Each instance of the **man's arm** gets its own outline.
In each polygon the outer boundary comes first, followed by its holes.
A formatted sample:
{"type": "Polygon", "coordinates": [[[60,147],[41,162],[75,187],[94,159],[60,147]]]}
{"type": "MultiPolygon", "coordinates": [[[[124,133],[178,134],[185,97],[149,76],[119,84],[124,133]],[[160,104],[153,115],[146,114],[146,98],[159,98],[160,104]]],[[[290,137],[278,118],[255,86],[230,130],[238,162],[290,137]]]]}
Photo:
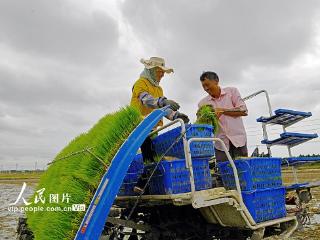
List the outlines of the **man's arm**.
{"type": "Polygon", "coordinates": [[[188,116],[182,113],[173,110],[171,104],[176,104],[179,106],[177,103],[172,100],[168,100],[167,98],[163,97],[155,98],[147,92],[144,92],[139,95],[139,99],[141,100],[142,104],[146,106],[147,107],[155,109],[163,107],[167,105],[170,105],[170,107],[166,109],[167,114],[165,117],[171,121],[176,119],[179,118],[184,119],[182,120],[186,123],[190,121],[189,120],[188,116]]]}
{"type": "Polygon", "coordinates": [[[173,111],[177,111],[180,107],[180,105],[176,102],[172,100],[170,100],[163,96],[164,97],[155,98],[150,94],[147,92],[142,92],[139,96],[140,101],[141,99],[142,104],[150,108],[159,108],[170,105],[169,106],[173,111]]]}
{"type": "Polygon", "coordinates": [[[142,92],[141,94],[140,92],[139,98],[143,105],[150,108],[155,109],[162,107],[162,102],[164,98],[164,97],[155,98],[150,94],[147,92],[142,92]]]}
{"type": "MultiPolygon", "coordinates": [[[[143,105],[149,108],[156,109],[163,107],[163,99],[164,101],[165,97],[154,98],[152,95],[147,92],[142,92],[139,96],[139,98],[143,105]]],[[[168,108],[166,112],[167,112],[166,118],[167,118],[170,120],[172,120],[175,114],[175,112],[170,108],[168,108]]]]}
{"type": "Polygon", "coordinates": [[[225,109],[227,108],[216,108],[215,111],[218,114],[223,114],[229,116],[236,117],[243,116],[247,116],[248,114],[246,110],[243,110],[239,108],[225,109]]]}
{"type": "MultiPolygon", "coordinates": [[[[222,114],[229,116],[236,117],[243,116],[247,116],[247,111],[240,108],[233,108],[229,109],[225,108],[215,108],[211,105],[204,105],[202,106],[207,106],[211,107],[213,112],[215,112],[216,115],[219,119],[222,114]]],[[[199,109],[200,111],[201,107],[199,107],[197,112],[196,115],[198,119],[200,116],[199,109]]]]}
{"type": "Polygon", "coordinates": [[[219,112],[220,110],[221,114],[234,117],[246,116],[248,115],[248,111],[245,103],[241,97],[240,93],[239,93],[238,89],[234,88],[233,89],[231,99],[234,106],[234,108],[228,109],[224,108],[220,108],[216,109],[215,110],[219,112]]]}

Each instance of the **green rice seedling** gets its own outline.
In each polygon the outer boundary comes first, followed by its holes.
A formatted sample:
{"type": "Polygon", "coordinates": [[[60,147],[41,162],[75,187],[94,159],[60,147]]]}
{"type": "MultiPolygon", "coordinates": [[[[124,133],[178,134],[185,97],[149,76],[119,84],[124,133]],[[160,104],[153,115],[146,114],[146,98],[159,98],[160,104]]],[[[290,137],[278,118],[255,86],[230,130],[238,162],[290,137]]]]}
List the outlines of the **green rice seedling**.
{"type": "Polygon", "coordinates": [[[28,201],[33,203],[28,207],[43,207],[44,211],[33,212],[27,211],[27,222],[30,229],[34,234],[35,240],[50,240],[73,239],[80,225],[85,213],[84,211],[71,211],[72,204],[84,204],[88,206],[102,177],[106,170],[105,164],[109,165],[119,148],[142,119],[139,112],[135,109],[131,107],[126,107],[114,113],[106,115],[102,118],[87,132],[80,135],[71,141],[56,157],[45,173],[41,177],[34,196],[28,201]],[[102,164],[95,156],[99,157],[103,162],[102,164]]]}
{"type": "Polygon", "coordinates": [[[161,161],[162,159],[161,160],[161,155],[155,155],[153,159],[153,160],[148,159],[144,159],[144,164],[148,165],[153,163],[157,163],[161,161]]]}
{"type": "Polygon", "coordinates": [[[198,110],[197,115],[197,121],[194,123],[199,124],[208,124],[212,125],[214,129],[214,133],[216,133],[218,131],[219,125],[219,121],[214,110],[211,106],[207,105],[204,105],[198,110]]]}

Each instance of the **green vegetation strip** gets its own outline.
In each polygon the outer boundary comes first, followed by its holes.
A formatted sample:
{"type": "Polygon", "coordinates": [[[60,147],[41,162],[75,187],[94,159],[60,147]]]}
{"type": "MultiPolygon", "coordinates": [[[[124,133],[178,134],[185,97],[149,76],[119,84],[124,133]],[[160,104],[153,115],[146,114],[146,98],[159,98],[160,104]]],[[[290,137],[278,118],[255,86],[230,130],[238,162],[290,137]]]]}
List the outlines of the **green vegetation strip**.
{"type": "Polygon", "coordinates": [[[40,178],[40,177],[43,172],[41,171],[42,172],[38,171],[40,172],[24,172],[6,173],[0,173],[0,180],[3,179],[13,179],[11,180],[20,179],[36,179],[40,178]]]}
{"type": "Polygon", "coordinates": [[[73,239],[79,227],[85,212],[81,211],[62,211],[66,207],[71,207],[72,204],[86,204],[87,208],[105,171],[105,167],[92,154],[86,153],[76,154],[62,160],[57,160],[83,149],[92,147],[91,151],[102,159],[108,165],[122,144],[141,121],[141,117],[139,113],[136,109],[130,107],[126,107],[112,114],[109,114],[104,117],[90,130],[86,133],[82,134],[70,142],[57,156],[46,172],[41,176],[37,190],[45,188],[42,198],[46,201],[42,203],[37,192],[29,201],[32,207],[37,207],[42,206],[45,210],[49,207],[60,207],[61,211],[52,211],[27,212],[27,221],[28,225],[34,234],[36,240],[49,240],[73,239]],[[50,196],[54,195],[58,196],[58,202],[50,201],[50,196]],[[66,202],[69,198],[69,203],[66,202]]]}

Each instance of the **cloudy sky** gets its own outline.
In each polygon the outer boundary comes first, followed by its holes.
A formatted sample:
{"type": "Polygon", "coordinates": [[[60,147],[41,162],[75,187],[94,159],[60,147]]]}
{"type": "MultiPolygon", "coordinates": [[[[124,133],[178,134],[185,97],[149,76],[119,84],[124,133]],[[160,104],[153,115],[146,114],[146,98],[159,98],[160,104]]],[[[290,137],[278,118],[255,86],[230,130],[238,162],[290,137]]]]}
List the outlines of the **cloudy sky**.
{"type": "MultiPolygon", "coordinates": [[[[179,102],[183,111],[194,121],[197,103],[205,94],[200,85],[199,76],[205,70],[217,71],[222,86],[236,86],[244,96],[265,88],[270,94],[273,109],[286,108],[313,112],[314,116],[290,128],[293,132],[320,133],[320,1],[257,1],[253,0],[235,1],[209,0],[197,1],[175,0],[141,0],[111,1],[59,0],[52,1],[34,0],[23,1],[15,0],[0,0],[0,169],[22,169],[38,167],[43,168],[72,138],[87,130],[102,116],[129,103],[132,86],[143,68],[138,59],[153,56],[165,57],[167,65],[175,69],[175,73],[164,77],[162,84],[166,96],[179,102]]],[[[260,95],[248,101],[249,116],[245,118],[250,153],[261,141],[261,126],[254,121],[259,116],[269,114],[264,96],[260,95]]],[[[293,154],[320,153],[320,140],[315,140],[293,149],[293,154]]],[[[282,129],[274,126],[269,128],[271,138],[276,138],[282,129]]],[[[284,147],[275,147],[273,153],[277,156],[286,156],[284,147]]],[[[266,150],[263,146],[259,146],[262,152],[266,150]]]]}

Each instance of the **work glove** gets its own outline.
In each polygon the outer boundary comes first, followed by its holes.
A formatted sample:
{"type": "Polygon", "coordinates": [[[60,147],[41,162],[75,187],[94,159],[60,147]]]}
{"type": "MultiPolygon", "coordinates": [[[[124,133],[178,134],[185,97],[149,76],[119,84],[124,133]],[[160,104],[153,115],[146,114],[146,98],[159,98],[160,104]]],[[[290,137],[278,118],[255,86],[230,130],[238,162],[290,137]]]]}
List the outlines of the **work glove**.
{"type": "Polygon", "coordinates": [[[166,99],[164,99],[163,102],[163,106],[168,106],[168,104],[173,111],[177,111],[180,107],[180,105],[176,102],[172,100],[166,99]]]}
{"type": "Polygon", "coordinates": [[[185,122],[183,123],[188,123],[190,121],[187,115],[179,112],[178,111],[175,115],[175,116],[174,120],[179,118],[183,120],[185,122]]]}

